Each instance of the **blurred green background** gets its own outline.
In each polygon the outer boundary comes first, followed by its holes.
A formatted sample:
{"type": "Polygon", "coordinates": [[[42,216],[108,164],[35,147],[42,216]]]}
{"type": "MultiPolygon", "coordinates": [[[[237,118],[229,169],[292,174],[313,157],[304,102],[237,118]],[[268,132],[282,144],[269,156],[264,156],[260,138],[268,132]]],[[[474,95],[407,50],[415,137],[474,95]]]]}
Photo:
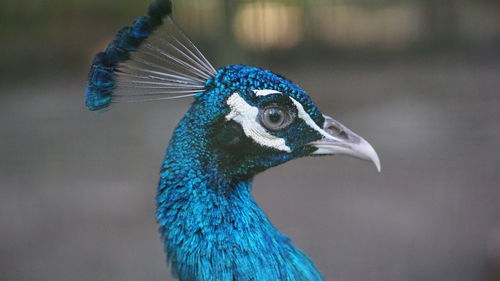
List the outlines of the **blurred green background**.
{"type": "MultiPolygon", "coordinates": [[[[345,157],[333,157],[300,159],[272,169],[256,178],[254,194],[273,222],[313,259],[328,281],[383,281],[420,280],[489,281],[500,280],[500,21],[499,1],[432,0],[336,1],[305,0],[273,1],[174,0],[174,18],[216,67],[240,63],[269,68],[293,80],[309,92],[324,113],[335,117],[371,142],[379,153],[383,168],[380,175],[367,163],[345,157]]],[[[166,267],[154,220],[154,197],[160,163],[171,132],[189,105],[190,99],[162,102],[116,106],[104,114],[86,112],[83,101],[87,72],[93,55],[104,48],[117,30],[145,12],[149,1],[86,0],[1,0],[0,8],[0,280],[172,280],[166,267]]]]}
{"type": "MultiPolygon", "coordinates": [[[[500,22],[498,1],[489,0],[467,1],[439,0],[389,0],[377,1],[355,0],[332,1],[326,0],[306,1],[302,0],[262,1],[184,0],[175,2],[175,17],[180,25],[209,55],[216,66],[237,62],[267,62],[270,58],[281,63],[288,62],[290,57],[323,61],[341,57],[358,57],[362,54],[366,57],[385,55],[389,57],[461,52],[478,54],[496,52],[500,44],[500,22]]],[[[0,54],[3,80],[24,75],[59,71],[63,68],[78,71],[90,60],[92,52],[102,49],[119,28],[144,12],[147,1],[119,1],[33,0],[29,1],[1,0],[0,5],[0,31],[2,35],[2,50],[0,54]]]]}

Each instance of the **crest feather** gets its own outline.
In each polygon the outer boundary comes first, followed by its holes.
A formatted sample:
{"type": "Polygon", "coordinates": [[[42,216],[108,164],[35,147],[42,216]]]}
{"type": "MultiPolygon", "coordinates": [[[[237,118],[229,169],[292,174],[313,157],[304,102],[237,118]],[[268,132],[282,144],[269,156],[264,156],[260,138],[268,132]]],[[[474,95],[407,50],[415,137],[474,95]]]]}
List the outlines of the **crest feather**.
{"type": "Polygon", "coordinates": [[[149,6],[148,15],[137,18],[131,26],[122,28],[116,35],[114,40],[109,44],[105,51],[96,55],[91,66],[86,91],[86,107],[92,111],[107,108],[111,103],[120,102],[134,102],[162,100],[192,96],[204,91],[206,81],[215,75],[216,71],[213,67],[198,49],[180,29],[171,17],[171,0],[157,0],[149,6]]]}

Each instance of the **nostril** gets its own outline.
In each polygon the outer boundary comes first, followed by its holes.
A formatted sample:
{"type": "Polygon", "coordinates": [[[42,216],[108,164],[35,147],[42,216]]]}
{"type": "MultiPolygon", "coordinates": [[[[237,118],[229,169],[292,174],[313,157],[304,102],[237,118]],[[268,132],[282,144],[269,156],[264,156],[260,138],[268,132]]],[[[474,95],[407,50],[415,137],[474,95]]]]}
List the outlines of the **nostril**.
{"type": "Polygon", "coordinates": [[[346,140],[348,139],[348,136],[346,132],[344,131],[342,131],[339,133],[339,137],[346,140]]]}
{"type": "Polygon", "coordinates": [[[330,134],[332,134],[332,135],[346,140],[347,138],[348,140],[348,136],[346,132],[340,128],[336,127],[338,126],[331,125],[327,127],[330,134]]]}

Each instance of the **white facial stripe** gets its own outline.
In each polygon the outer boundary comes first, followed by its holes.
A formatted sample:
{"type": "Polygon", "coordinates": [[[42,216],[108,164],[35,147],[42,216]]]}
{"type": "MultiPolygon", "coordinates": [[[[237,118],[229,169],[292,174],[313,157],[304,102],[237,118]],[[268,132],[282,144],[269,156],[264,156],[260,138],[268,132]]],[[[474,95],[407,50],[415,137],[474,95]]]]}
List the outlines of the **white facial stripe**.
{"type": "Polygon", "coordinates": [[[266,96],[272,94],[281,94],[281,92],[274,90],[268,89],[265,89],[261,90],[253,90],[254,93],[258,96],[266,96]]]}
{"type": "Polygon", "coordinates": [[[323,136],[328,139],[334,140],[341,141],[341,140],[335,137],[334,137],[326,132],[315,123],[310,116],[304,109],[301,103],[291,97],[289,97],[292,101],[296,107],[298,111],[298,117],[304,120],[305,123],[313,129],[323,136]]]}
{"type": "Polygon", "coordinates": [[[227,103],[231,110],[229,114],[225,116],[226,120],[233,120],[241,125],[246,136],[252,138],[255,142],[264,146],[288,152],[292,151],[286,144],[285,140],[270,134],[257,122],[257,119],[259,112],[258,108],[251,106],[236,92],[228,98],[227,103]]]}

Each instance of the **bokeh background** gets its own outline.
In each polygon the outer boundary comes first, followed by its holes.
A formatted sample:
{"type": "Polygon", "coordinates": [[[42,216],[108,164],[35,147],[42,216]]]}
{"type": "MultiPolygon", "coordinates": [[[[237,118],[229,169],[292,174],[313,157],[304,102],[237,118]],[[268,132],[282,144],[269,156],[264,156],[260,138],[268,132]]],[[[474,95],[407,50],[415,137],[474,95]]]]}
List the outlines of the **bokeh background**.
{"type": "MultiPolygon", "coordinates": [[[[242,63],[269,68],[288,77],[309,91],[324,113],[332,115],[370,141],[381,156],[383,168],[379,175],[369,163],[340,156],[296,160],[259,175],[255,180],[254,195],[273,222],[313,259],[328,281],[419,281],[424,280],[491,281],[500,279],[500,7],[499,1],[433,0],[336,1],[304,0],[286,1],[176,0],[174,4],[174,17],[215,66],[242,63]]],[[[154,197],[160,163],[171,132],[189,105],[190,99],[153,103],[122,105],[102,114],[85,111],[83,100],[87,71],[94,53],[103,49],[117,30],[145,12],[150,0],[1,0],[0,8],[0,281],[83,280],[172,280],[166,266],[154,219],[154,197]]]]}

